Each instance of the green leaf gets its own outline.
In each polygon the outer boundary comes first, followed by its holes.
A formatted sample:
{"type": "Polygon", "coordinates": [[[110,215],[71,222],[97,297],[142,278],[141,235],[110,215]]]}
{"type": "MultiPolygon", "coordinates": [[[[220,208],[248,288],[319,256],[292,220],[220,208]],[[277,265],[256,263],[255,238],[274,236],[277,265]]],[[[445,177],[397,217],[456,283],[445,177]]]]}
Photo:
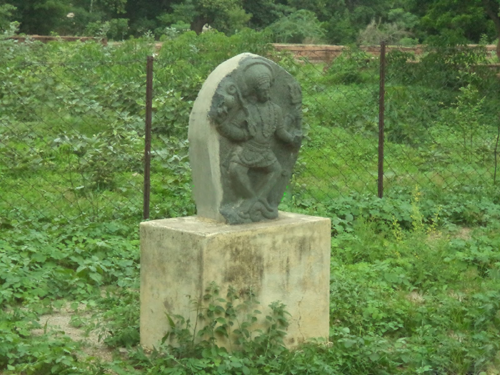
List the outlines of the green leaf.
{"type": "Polygon", "coordinates": [[[90,272],[89,277],[98,283],[101,283],[103,278],[99,273],[91,273],[90,272]]]}
{"type": "Polygon", "coordinates": [[[165,313],[165,314],[167,317],[169,325],[171,328],[175,328],[176,326],[173,320],[169,314],[165,313]]]}
{"type": "Polygon", "coordinates": [[[351,348],[356,342],[355,340],[349,339],[343,339],[342,341],[345,347],[347,348],[351,348]]]}

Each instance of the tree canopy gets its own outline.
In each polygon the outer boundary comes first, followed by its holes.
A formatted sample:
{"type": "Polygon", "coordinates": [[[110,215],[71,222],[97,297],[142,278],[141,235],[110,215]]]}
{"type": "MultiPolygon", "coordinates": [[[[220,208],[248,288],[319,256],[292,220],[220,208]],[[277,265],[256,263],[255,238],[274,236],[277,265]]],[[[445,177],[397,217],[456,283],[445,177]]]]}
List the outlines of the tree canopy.
{"type": "Polygon", "coordinates": [[[118,39],[150,33],[159,38],[176,30],[180,31],[191,29],[200,34],[206,25],[230,35],[246,27],[259,30],[268,29],[276,41],[299,42],[309,41],[335,44],[372,43],[381,38],[392,42],[419,43],[432,41],[438,38],[447,40],[451,43],[492,42],[498,39],[500,32],[500,0],[254,0],[0,0],[0,30],[9,29],[9,22],[18,21],[21,33],[30,34],[87,35],[105,35],[109,38],[118,39]]]}

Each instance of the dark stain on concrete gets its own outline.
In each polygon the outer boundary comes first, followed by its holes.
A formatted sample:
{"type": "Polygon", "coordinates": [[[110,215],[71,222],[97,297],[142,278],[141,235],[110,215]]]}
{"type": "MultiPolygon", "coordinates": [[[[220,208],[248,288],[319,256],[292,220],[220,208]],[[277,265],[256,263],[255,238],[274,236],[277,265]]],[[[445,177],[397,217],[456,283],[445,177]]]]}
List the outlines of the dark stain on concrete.
{"type": "Polygon", "coordinates": [[[229,260],[225,266],[223,273],[225,282],[238,289],[245,288],[252,288],[255,294],[260,292],[264,273],[264,260],[260,250],[250,246],[244,241],[236,239],[230,246],[229,255],[229,260]]]}
{"type": "Polygon", "coordinates": [[[163,303],[164,306],[168,313],[169,311],[169,314],[172,310],[172,307],[168,300],[169,299],[165,299],[163,303]]]}

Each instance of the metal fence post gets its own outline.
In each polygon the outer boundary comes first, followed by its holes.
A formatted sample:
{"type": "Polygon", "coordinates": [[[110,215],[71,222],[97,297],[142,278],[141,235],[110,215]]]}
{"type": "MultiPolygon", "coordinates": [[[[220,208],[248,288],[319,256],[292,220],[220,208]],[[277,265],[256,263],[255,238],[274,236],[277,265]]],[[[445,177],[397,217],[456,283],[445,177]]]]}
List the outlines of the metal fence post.
{"type": "Polygon", "coordinates": [[[383,197],[384,159],[384,126],[385,104],[385,76],[386,54],[386,46],[385,41],[382,41],[380,45],[380,77],[379,100],[379,129],[378,152],[378,197],[381,198],[383,197]]]}
{"type": "Polygon", "coordinates": [[[150,212],[150,191],[151,187],[150,182],[150,172],[151,150],[151,136],[152,114],[153,79],[153,64],[154,60],[153,56],[147,56],[146,81],[146,105],[145,128],[145,141],[144,164],[144,188],[143,211],[143,219],[148,219],[150,212]]]}
{"type": "Polygon", "coordinates": [[[499,121],[497,124],[497,134],[495,146],[494,151],[494,170],[493,181],[493,185],[496,185],[497,174],[498,160],[498,149],[500,137],[500,114],[499,117],[499,121]]]}

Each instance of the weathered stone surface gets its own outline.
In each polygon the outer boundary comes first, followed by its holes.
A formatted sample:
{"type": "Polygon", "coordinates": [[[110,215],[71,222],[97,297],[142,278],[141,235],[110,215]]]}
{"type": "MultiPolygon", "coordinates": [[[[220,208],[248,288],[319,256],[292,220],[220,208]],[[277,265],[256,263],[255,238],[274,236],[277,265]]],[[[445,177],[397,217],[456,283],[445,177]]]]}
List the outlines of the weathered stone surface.
{"type": "Polygon", "coordinates": [[[233,226],[192,217],[159,220],[141,223],[141,315],[140,322],[141,344],[148,349],[154,347],[170,329],[166,315],[180,315],[194,322],[196,317],[189,296],[196,300],[201,297],[206,287],[212,282],[217,283],[223,292],[231,285],[238,291],[252,289],[261,305],[262,320],[269,311],[265,309],[271,302],[282,301],[287,307],[291,321],[285,340],[287,346],[292,347],[311,338],[327,338],[329,333],[330,223],[330,219],[280,212],[278,220],[233,226]]]}
{"type": "Polygon", "coordinates": [[[192,110],[189,129],[190,159],[193,172],[194,192],[198,216],[236,224],[256,222],[267,219],[275,219],[278,215],[278,206],[292,173],[302,139],[301,120],[301,105],[302,99],[300,86],[290,74],[273,62],[260,56],[246,53],[237,56],[219,65],[209,76],[202,88],[192,110]]]}

